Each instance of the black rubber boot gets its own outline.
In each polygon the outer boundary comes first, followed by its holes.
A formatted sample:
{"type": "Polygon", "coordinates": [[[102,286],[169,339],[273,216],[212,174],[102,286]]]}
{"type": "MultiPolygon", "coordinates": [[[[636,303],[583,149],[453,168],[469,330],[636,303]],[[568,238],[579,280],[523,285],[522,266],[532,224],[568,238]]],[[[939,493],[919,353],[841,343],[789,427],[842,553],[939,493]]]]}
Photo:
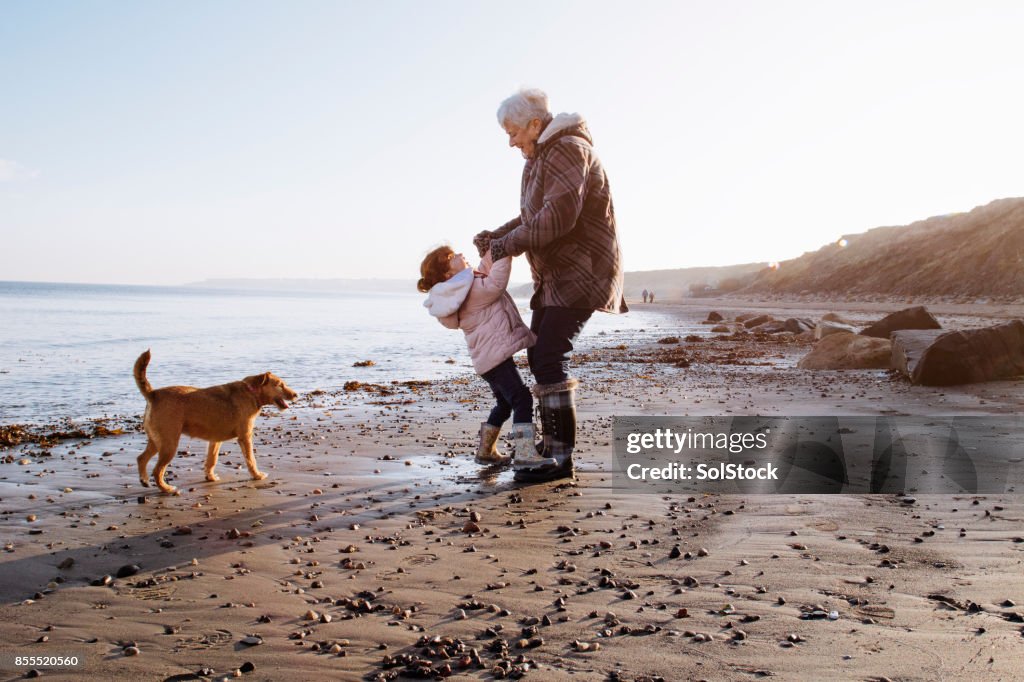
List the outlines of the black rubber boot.
{"type": "Polygon", "coordinates": [[[533,391],[539,402],[540,419],[542,432],[541,456],[554,459],[556,464],[538,467],[518,469],[514,476],[514,481],[529,483],[542,482],[574,477],[574,468],[572,456],[576,442],[576,425],[575,392],[579,382],[575,378],[557,384],[535,385],[533,391]]]}

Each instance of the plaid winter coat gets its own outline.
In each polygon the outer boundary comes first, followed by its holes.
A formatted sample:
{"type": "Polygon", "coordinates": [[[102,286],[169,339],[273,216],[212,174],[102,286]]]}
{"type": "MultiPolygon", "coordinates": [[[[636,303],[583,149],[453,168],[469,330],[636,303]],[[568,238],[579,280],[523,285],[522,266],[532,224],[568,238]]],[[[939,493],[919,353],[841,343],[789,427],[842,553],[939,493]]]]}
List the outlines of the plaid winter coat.
{"type": "Polygon", "coordinates": [[[489,234],[491,254],[495,260],[525,253],[530,264],[534,286],[531,309],[554,306],[616,312],[627,312],[623,294],[623,273],[610,187],[603,167],[592,146],[592,140],[583,118],[576,114],[558,114],[541,132],[533,159],[527,160],[522,177],[520,215],[489,234]]]}

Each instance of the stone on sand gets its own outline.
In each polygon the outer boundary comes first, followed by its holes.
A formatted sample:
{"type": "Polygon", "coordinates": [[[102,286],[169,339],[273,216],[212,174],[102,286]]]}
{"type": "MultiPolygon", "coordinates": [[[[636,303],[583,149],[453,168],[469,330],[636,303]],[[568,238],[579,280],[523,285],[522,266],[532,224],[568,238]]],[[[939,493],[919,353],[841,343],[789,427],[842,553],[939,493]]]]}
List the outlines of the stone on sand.
{"type": "Polygon", "coordinates": [[[816,340],[820,340],[828,336],[839,334],[856,334],[857,329],[851,325],[833,321],[828,321],[823,319],[814,329],[814,336],[816,340]]]}
{"type": "Polygon", "coordinates": [[[863,335],[878,338],[889,339],[892,332],[900,330],[917,330],[940,329],[941,325],[927,310],[924,306],[914,306],[891,314],[872,324],[860,332],[863,335]]]}
{"type": "Polygon", "coordinates": [[[898,343],[893,352],[895,366],[906,374],[914,384],[933,386],[946,386],[1006,379],[1024,375],[1024,321],[1013,320],[1009,322],[984,328],[949,332],[937,336],[920,353],[919,359],[914,363],[915,356],[925,338],[919,334],[897,333],[898,343]]]}
{"type": "Polygon", "coordinates": [[[889,340],[850,334],[833,334],[822,339],[798,364],[798,368],[819,370],[858,369],[886,369],[890,367],[892,351],[892,345],[889,340]]]}

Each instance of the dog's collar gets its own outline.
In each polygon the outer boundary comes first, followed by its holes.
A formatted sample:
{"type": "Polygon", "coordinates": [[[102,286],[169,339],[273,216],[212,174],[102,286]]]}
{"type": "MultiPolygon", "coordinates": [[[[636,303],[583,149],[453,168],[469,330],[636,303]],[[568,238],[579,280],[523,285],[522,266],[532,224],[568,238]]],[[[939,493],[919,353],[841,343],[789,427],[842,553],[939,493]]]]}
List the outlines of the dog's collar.
{"type": "Polygon", "coordinates": [[[252,395],[257,396],[258,394],[258,390],[249,384],[246,384],[246,386],[252,395]]]}

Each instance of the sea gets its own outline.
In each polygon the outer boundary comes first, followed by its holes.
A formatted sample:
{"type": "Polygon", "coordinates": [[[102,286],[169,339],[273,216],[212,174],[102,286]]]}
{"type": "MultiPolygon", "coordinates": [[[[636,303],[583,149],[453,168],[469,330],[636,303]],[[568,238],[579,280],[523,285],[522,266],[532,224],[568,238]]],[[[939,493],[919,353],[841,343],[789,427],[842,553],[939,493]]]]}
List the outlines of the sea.
{"type": "MultiPolygon", "coordinates": [[[[423,295],[417,293],[218,290],[199,287],[178,287],[0,282],[0,425],[25,424],[45,425],[68,419],[75,421],[141,416],[145,406],[131,375],[135,359],[148,348],[153,352],[147,376],[155,387],[178,384],[208,386],[237,380],[250,375],[272,370],[300,394],[316,390],[333,391],[352,380],[380,383],[411,380],[441,380],[473,372],[462,332],[444,328],[422,308],[423,295]],[[372,366],[354,367],[357,362],[372,361],[372,366]]],[[[609,335],[617,335],[616,343],[630,342],[667,319],[657,312],[633,311],[624,315],[594,314],[577,344],[578,349],[610,344],[609,335]]],[[[518,301],[525,320],[529,321],[528,301],[518,301]]]]}

